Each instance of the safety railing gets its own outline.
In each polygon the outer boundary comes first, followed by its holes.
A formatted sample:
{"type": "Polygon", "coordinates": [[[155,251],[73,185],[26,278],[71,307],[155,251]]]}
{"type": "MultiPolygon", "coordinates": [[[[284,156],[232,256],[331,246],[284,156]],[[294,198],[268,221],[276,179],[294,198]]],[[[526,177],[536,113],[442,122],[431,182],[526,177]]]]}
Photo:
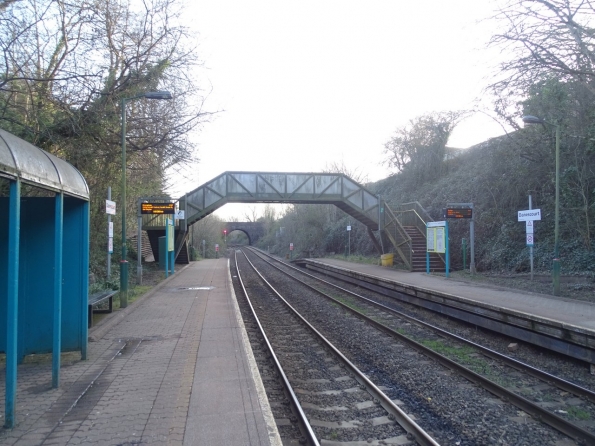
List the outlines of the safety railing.
{"type": "Polygon", "coordinates": [[[404,226],[415,226],[422,234],[426,234],[426,223],[434,221],[420,203],[416,201],[412,202],[404,203],[396,206],[394,212],[400,222],[404,226]]]}
{"type": "Polygon", "coordinates": [[[406,267],[410,270],[412,269],[412,241],[395,214],[385,201],[384,206],[385,212],[384,233],[388,238],[406,267]]]}
{"type": "MultiPolygon", "coordinates": [[[[427,222],[433,222],[434,220],[418,201],[412,201],[414,202],[403,203],[395,207],[394,213],[397,217],[398,221],[404,226],[412,226],[417,228],[425,238],[426,232],[426,228],[427,222]]],[[[441,254],[437,254],[444,263],[445,261],[444,256],[441,254]]]]}

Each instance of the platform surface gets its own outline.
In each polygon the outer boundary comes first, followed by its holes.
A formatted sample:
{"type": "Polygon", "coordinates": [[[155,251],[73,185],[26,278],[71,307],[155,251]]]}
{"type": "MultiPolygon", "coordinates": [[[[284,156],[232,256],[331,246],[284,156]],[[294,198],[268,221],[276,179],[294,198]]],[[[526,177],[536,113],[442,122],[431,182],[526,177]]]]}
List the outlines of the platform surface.
{"type": "Polygon", "coordinates": [[[535,293],[487,284],[477,284],[424,273],[401,271],[390,268],[366,264],[360,264],[334,259],[317,259],[308,260],[324,263],[338,267],[390,280],[418,288],[436,291],[503,308],[505,308],[551,320],[557,321],[590,330],[595,330],[595,304],[571,299],[535,293]]]}
{"type": "MultiPolygon", "coordinates": [[[[46,355],[27,359],[18,369],[16,427],[0,431],[0,445],[188,445],[281,445],[279,437],[237,307],[231,284],[227,259],[195,261],[165,281],[145,296],[122,310],[117,311],[90,331],[89,359],[81,362],[79,353],[62,354],[61,387],[52,390],[51,359],[46,355]]],[[[4,401],[4,370],[0,370],[0,390],[4,401]]]]}

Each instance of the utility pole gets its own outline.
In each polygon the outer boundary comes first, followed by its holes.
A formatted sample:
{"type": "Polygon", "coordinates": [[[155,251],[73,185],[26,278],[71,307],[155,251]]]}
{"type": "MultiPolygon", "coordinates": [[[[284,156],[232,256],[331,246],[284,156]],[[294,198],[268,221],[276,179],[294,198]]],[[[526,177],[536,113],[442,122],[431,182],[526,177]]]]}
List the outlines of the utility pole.
{"type": "Polygon", "coordinates": [[[350,240],[351,226],[349,221],[348,223],[347,229],[348,235],[348,257],[350,257],[350,240]]]}
{"type": "MultiPolygon", "coordinates": [[[[531,244],[530,247],[530,271],[531,281],[533,281],[534,277],[534,251],[533,244],[531,244]]],[[[529,210],[532,210],[532,196],[529,192],[529,210]]],[[[529,223],[534,224],[534,220],[529,223]]]]}
{"type": "MultiPolygon", "coordinates": [[[[113,228],[111,218],[111,214],[108,213],[108,235],[107,270],[107,279],[109,282],[111,275],[111,257],[113,249],[113,228]]],[[[108,186],[107,200],[111,201],[111,186],[108,186]]]]}

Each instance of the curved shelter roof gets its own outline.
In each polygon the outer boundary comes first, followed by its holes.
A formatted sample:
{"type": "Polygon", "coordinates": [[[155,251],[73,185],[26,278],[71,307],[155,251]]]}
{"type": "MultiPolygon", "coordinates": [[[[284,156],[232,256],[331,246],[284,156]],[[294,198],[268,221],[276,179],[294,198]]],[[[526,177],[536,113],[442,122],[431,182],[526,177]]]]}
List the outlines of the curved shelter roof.
{"type": "Polygon", "coordinates": [[[73,166],[67,162],[5,131],[0,129],[0,175],[21,180],[45,189],[60,191],[68,195],[75,196],[87,200],[89,199],[89,188],[82,174],[73,166]]]}

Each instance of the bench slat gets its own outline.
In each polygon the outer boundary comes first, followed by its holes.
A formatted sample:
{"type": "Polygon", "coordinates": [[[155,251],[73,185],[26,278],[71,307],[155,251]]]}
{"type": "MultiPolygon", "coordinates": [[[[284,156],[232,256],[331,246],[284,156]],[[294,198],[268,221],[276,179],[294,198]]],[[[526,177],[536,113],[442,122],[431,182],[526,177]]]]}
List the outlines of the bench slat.
{"type": "Polygon", "coordinates": [[[99,302],[111,297],[118,293],[118,290],[106,290],[104,291],[103,291],[91,294],[88,298],[88,304],[90,305],[94,305],[99,302]]]}
{"type": "Polygon", "coordinates": [[[92,327],[93,321],[93,313],[112,313],[112,300],[113,296],[119,292],[119,290],[105,290],[95,293],[88,296],[88,328],[92,327]],[[101,310],[93,309],[94,306],[103,301],[109,299],[109,308],[106,310],[101,310]]]}

